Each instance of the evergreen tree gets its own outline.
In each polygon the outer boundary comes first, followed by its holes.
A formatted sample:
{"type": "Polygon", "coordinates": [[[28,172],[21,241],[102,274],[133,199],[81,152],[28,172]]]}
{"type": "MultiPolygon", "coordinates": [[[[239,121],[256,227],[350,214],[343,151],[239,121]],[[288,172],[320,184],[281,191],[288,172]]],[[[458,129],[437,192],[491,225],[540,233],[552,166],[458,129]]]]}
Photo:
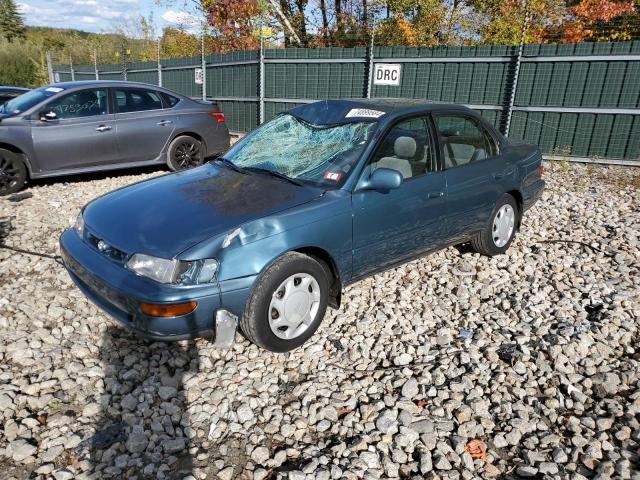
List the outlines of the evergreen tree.
{"type": "Polygon", "coordinates": [[[0,0],[0,36],[6,38],[10,43],[15,39],[24,38],[25,34],[25,28],[23,20],[17,9],[17,7],[14,0],[0,0]]]}

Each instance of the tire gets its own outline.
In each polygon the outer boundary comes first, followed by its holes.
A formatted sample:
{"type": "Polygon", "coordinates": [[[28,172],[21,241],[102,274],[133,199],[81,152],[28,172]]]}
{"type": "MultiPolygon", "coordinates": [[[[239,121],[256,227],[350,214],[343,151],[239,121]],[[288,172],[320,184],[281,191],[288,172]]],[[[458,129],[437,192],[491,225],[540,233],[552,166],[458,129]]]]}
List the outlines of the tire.
{"type": "Polygon", "coordinates": [[[328,281],[325,270],[319,262],[308,256],[295,252],[289,252],[278,259],[265,271],[261,274],[253,288],[240,321],[240,327],[244,335],[252,342],[261,347],[274,352],[285,352],[301,346],[312,336],[319,326],[325,314],[328,301],[328,281]],[[302,312],[307,312],[309,318],[307,322],[301,322],[296,328],[302,312]]]}
{"type": "Polygon", "coordinates": [[[167,164],[171,170],[176,171],[183,170],[201,165],[204,159],[204,154],[202,142],[188,135],[182,135],[175,138],[170,144],[167,151],[167,164]]]}
{"type": "Polygon", "coordinates": [[[0,149],[0,196],[8,195],[18,191],[25,185],[27,178],[27,168],[20,155],[5,149],[0,149]]]}
{"type": "Polygon", "coordinates": [[[478,233],[472,238],[471,243],[474,250],[482,255],[493,256],[505,253],[514,239],[520,213],[516,201],[512,195],[504,194],[498,201],[495,206],[487,226],[484,230],[478,233]],[[499,231],[500,226],[505,226],[503,231],[499,231]]]}

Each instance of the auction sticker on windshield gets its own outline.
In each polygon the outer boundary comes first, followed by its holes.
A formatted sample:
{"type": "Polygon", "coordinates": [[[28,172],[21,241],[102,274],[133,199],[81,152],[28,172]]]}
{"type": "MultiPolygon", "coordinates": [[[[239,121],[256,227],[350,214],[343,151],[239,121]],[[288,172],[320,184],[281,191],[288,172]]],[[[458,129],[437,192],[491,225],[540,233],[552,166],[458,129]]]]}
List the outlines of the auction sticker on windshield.
{"type": "Polygon", "coordinates": [[[326,180],[330,180],[335,182],[339,181],[342,175],[341,173],[337,172],[331,172],[327,171],[326,173],[325,171],[323,178],[326,180]]]}
{"type": "Polygon", "coordinates": [[[345,115],[345,118],[361,117],[372,118],[377,118],[385,114],[385,112],[369,109],[358,108],[352,109],[345,115]]]}

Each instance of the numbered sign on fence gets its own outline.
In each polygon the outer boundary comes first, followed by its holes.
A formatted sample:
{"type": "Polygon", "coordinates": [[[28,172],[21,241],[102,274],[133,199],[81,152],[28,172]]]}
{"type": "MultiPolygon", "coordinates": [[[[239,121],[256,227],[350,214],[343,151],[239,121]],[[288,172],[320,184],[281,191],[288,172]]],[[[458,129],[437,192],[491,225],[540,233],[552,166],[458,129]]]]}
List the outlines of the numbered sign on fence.
{"type": "Polygon", "coordinates": [[[203,69],[201,68],[196,68],[195,71],[195,83],[199,85],[203,84],[203,69]]]}
{"type": "Polygon", "coordinates": [[[375,64],[374,73],[374,85],[400,86],[401,64],[379,64],[375,64]]]}
{"type": "Polygon", "coordinates": [[[55,72],[54,75],[54,81],[55,83],[59,83],[60,81],[60,76],[59,72],[55,72]]]}

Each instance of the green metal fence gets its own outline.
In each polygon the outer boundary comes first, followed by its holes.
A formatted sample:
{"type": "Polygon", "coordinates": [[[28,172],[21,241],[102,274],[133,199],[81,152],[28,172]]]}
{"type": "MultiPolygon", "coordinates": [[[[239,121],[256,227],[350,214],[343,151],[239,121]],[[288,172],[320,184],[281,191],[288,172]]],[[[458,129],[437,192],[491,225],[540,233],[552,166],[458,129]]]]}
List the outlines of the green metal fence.
{"type": "Polygon", "coordinates": [[[476,110],[511,138],[538,144],[548,156],[588,161],[640,164],[640,41],[609,43],[587,43],[572,45],[526,45],[520,57],[516,46],[494,46],[415,48],[397,47],[300,49],[279,49],[221,54],[136,64],[83,66],[53,65],[55,81],[98,79],[124,79],[160,85],[188,96],[216,100],[225,113],[231,131],[247,132],[261,122],[297,105],[320,99],[378,97],[405,97],[464,104],[476,110]],[[400,83],[396,86],[377,85],[372,80],[371,72],[375,64],[401,64],[400,83]],[[205,63],[204,84],[196,84],[195,71],[205,63]]]}

